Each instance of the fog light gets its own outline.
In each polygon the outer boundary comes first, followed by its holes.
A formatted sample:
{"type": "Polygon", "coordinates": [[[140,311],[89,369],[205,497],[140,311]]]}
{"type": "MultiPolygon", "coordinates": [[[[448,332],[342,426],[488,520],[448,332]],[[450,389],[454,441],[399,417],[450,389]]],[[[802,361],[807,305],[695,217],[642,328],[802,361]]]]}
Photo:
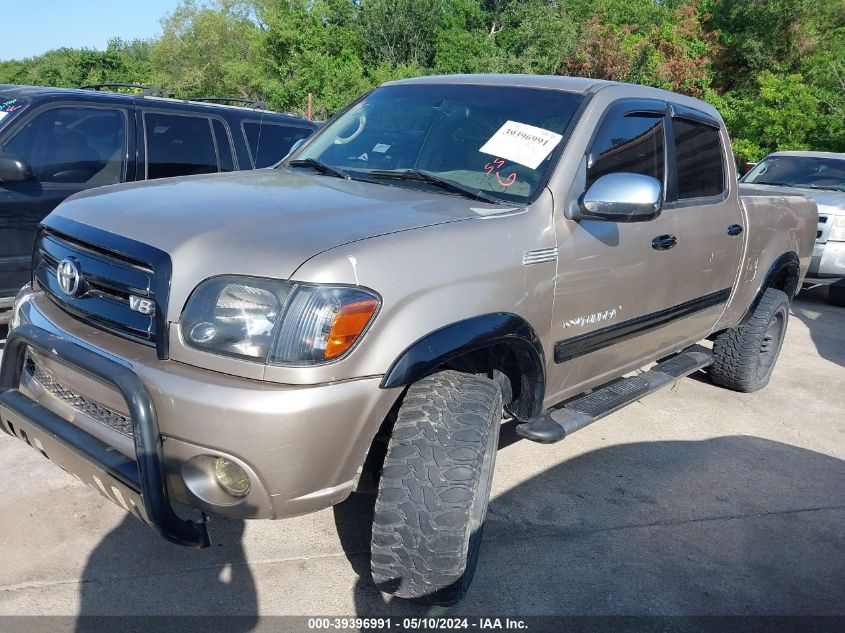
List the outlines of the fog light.
{"type": "Polygon", "coordinates": [[[248,476],[242,468],[230,460],[218,456],[215,461],[214,467],[215,477],[219,485],[229,494],[235,497],[244,497],[249,493],[250,487],[250,481],[248,476]]]}

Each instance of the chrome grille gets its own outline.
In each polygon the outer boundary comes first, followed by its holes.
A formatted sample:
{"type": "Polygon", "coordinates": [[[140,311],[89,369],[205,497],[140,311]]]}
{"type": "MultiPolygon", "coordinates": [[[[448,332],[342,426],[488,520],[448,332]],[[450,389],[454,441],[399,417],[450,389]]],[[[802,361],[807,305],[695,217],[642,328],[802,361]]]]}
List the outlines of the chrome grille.
{"type": "Polygon", "coordinates": [[[156,279],[152,266],[129,260],[119,255],[66,236],[42,231],[37,238],[35,248],[34,275],[39,287],[59,305],[78,317],[91,322],[102,329],[152,345],[155,344],[157,326],[155,314],[144,314],[131,310],[130,295],[150,299],[156,303],[156,309],[160,309],[155,292],[156,279]],[[71,296],[63,291],[56,277],[58,263],[67,258],[76,261],[80,272],[79,291],[71,296]]]}
{"type": "Polygon", "coordinates": [[[63,402],[92,419],[130,438],[134,437],[132,421],[127,417],[85,397],[63,386],[55,380],[50,373],[37,365],[31,356],[27,355],[24,365],[24,371],[47,391],[63,402]]]}

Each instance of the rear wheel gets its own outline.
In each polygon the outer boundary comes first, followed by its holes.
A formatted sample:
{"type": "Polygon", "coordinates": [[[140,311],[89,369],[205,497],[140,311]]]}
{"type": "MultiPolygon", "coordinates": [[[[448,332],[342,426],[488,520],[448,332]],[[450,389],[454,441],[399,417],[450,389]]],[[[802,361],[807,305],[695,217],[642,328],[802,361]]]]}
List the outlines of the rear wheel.
{"type": "Polygon", "coordinates": [[[454,604],[466,593],[475,571],[493,475],[502,413],[502,396],[498,384],[486,378],[454,371],[443,371],[420,380],[410,387],[399,410],[379,482],[372,533],[371,569],[374,581],[382,591],[401,597],[442,605],[454,604]]]}
{"type": "Polygon", "coordinates": [[[829,286],[829,291],[828,300],[830,304],[841,307],[845,307],[845,281],[839,281],[829,286]]]}
{"type": "Polygon", "coordinates": [[[748,322],[741,326],[724,331],[715,338],[713,349],[714,361],[709,370],[712,381],[719,385],[742,392],[751,392],[759,390],[768,384],[783,343],[789,316],[789,301],[787,295],[780,290],[769,288],[765,292],[761,300],[748,322]]]}

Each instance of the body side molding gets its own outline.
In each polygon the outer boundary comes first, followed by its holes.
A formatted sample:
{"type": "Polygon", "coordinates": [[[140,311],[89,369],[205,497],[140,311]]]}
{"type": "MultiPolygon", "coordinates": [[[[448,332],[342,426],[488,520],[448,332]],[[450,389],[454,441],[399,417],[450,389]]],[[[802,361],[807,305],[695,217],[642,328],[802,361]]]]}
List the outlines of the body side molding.
{"type": "Polygon", "coordinates": [[[555,363],[559,364],[621,342],[639,335],[677,319],[727,302],[731,292],[731,288],[727,288],[650,314],[644,315],[581,335],[555,342],[554,355],[555,363]]]}

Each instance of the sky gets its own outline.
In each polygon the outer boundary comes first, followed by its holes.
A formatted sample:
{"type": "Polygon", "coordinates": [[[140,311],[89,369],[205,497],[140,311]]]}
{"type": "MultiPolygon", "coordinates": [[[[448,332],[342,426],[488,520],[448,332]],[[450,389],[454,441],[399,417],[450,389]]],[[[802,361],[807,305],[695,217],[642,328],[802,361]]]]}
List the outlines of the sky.
{"type": "Polygon", "coordinates": [[[160,19],[176,8],[179,0],[0,0],[0,60],[17,59],[38,55],[52,49],[63,47],[85,47],[104,50],[110,37],[118,37],[127,40],[152,37],[160,32],[160,19]]]}

